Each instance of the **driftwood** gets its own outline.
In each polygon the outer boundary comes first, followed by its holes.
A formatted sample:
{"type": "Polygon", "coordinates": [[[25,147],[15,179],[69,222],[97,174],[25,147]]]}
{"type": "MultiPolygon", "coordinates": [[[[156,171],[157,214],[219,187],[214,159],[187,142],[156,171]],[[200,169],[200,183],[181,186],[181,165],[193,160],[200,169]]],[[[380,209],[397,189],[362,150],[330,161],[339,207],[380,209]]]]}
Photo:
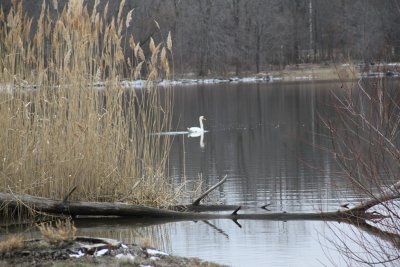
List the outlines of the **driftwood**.
{"type": "Polygon", "coordinates": [[[200,205],[200,202],[206,195],[226,181],[226,176],[222,180],[208,190],[199,198],[189,205],[176,206],[163,209],[120,203],[88,202],[68,201],[66,200],[75,189],[75,186],[63,200],[57,200],[27,195],[18,195],[7,193],[0,193],[0,210],[3,208],[15,209],[24,206],[41,213],[60,214],[72,216],[112,216],[136,218],[148,218],[161,219],[169,221],[192,220],[231,219],[240,226],[236,220],[280,220],[284,221],[295,220],[317,220],[354,222],[384,218],[382,214],[373,213],[366,211],[371,207],[393,199],[400,198],[399,187],[400,189],[400,181],[380,194],[350,209],[333,212],[297,213],[290,213],[284,212],[270,213],[266,211],[268,204],[261,207],[259,213],[239,213],[242,207],[229,205],[200,205]],[[231,213],[201,213],[204,211],[225,211],[230,209],[231,213]]]}

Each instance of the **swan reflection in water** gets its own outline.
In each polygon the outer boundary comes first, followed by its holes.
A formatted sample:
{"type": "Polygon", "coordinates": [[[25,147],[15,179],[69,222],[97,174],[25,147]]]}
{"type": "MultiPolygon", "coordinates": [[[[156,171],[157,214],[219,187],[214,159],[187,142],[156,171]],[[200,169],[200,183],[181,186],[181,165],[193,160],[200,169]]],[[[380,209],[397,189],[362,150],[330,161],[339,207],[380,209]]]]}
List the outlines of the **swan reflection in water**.
{"type": "Polygon", "coordinates": [[[204,138],[204,132],[189,132],[188,137],[192,138],[195,137],[200,137],[200,147],[203,148],[205,147],[204,138]]]}

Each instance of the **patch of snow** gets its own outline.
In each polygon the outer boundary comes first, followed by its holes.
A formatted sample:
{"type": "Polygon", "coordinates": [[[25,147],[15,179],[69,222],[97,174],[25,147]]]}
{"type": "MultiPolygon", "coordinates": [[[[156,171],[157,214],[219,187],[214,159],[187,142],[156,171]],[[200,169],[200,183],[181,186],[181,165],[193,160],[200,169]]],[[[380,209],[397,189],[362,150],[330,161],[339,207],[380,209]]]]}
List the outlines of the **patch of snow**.
{"type": "Polygon", "coordinates": [[[385,77],[385,73],[381,72],[370,72],[366,73],[362,73],[361,76],[364,78],[380,78],[385,77]]]}
{"type": "Polygon", "coordinates": [[[121,82],[121,86],[124,88],[133,88],[131,87],[140,88],[144,88],[146,84],[146,81],[144,80],[124,80],[122,81],[121,82]]]}
{"type": "MultiPolygon", "coordinates": [[[[257,75],[252,77],[242,77],[244,78],[234,77],[225,79],[223,78],[201,79],[190,79],[168,80],[163,80],[158,82],[158,86],[165,87],[167,86],[184,85],[211,84],[228,83],[250,83],[259,82],[272,81],[274,78],[271,76],[264,76],[258,77],[257,75]]],[[[131,81],[125,80],[120,83],[125,88],[145,88],[146,84],[146,80],[137,80],[131,81]]]]}
{"type": "Polygon", "coordinates": [[[86,254],[82,253],[79,249],[78,253],[77,251],[76,254],[69,254],[70,257],[75,258],[79,258],[85,255],[86,254]]]}
{"type": "Polygon", "coordinates": [[[310,80],[313,78],[310,76],[299,76],[294,78],[296,79],[294,80],[310,80]]]}
{"type": "Polygon", "coordinates": [[[153,256],[149,258],[151,259],[150,260],[156,261],[161,259],[158,257],[153,256]]]}
{"type": "Polygon", "coordinates": [[[158,250],[152,249],[148,249],[146,250],[148,254],[156,256],[160,255],[162,256],[166,256],[170,255],[166,253],[158,250]]]}
{"type": "MultiPolygon", "coordinates": [[[[168,80],[162,80],[154,83],[161,87],[174,86],[184,85],[185,86],[189,85],[208,84],[233,83],[233,84],[240,83],[247,83],[266,82],[275,80],[279,80],[279,78],[275,78],[271,76],[265,75],[267,76],[261,76],[245,77],[241,78],[237,77],[227,78],[198,79],[190,79],[168,80]]],[[[120,83],[123,89],[131,89],[133,88],[138,89],[142,89],[146,88],[147,80],[122,80],[120,83]]],[[[0,91],[11,92],[16,89],[13,84],[4,84],[0,86],[0,91]]],[[[100,81],[91,85],[100,90],[106,87],[106,82],[100,81]]],[[[38,87],[35,85],[25,85],[23,89],[30,90],[34,90],[38,87]]]]}
{"type": "Polygon", "coordinates": [[[129,253],[125,254],[124,254],[120,253],[122,254],[117,254],[115,257],[120,260],[123,261],[131,261],[133,262],[135,258],[132,254],[129,253]]]}
{"type": "Polygon", "coordinates": [[[121,244],[121,246],[123,249],[127,249],[129,247],[127,245],[123,244],[121,244]]]}
{"type": "Polygon", "coordinates": [[[108,253],[109,250],[107,249],[102,249],[98,251],[95,253],[95,256],[100,257],[98,256],[103,256],[108,253]]]}

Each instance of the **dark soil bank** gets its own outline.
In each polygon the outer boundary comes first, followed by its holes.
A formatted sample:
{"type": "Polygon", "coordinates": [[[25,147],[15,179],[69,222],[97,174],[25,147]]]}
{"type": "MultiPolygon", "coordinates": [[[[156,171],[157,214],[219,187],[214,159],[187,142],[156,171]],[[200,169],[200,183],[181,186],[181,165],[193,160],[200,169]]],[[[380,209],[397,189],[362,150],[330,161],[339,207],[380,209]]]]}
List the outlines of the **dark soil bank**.
{"type": "Polygon", "coordinates": [[[221,265],[202,261],[196,258],[187,258],[172,256],[156,249],[144,248],[137,245],[126,245],[119,242],[113,244],[109,242],[99,243],[97,239],[91,239],[97,242],[91,242],[78,240],[68,244],[56,245],[51,245],[43,240],[36,240],[26,241],[23,248],[18,249],[7,252],[0,253],[0,266],[95,266],[148,266],[161,267],[172,266],[211,266],[216,267],[221,265]]]}

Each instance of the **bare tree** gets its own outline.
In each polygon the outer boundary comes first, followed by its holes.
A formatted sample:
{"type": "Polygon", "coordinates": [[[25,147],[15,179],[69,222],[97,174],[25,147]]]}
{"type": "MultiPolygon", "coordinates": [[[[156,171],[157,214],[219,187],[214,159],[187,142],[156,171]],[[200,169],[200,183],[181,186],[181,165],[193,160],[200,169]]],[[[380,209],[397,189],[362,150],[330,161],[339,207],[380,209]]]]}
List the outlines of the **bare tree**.
{"type": "Polygon", "coordinates": [[[400,202],[395,200],[385,201],[390,198],[380,197],[384,195],[390,195],[396,199],[400,198],[399,182],[400,150],[400,95],[397,84],[384,79],[376,79],[372,80],[363,80],[350,84],[343,84],[343,90],[332,94],[336,101],[335,112],[335,117],[323,120],[329,130],[333,148],[336,158],[349,182],[360,195],[372,199],[381,200],[380,206],[375,211],[384,215],[385,219],[374,221],[364,225],[362,230],[367,230],[368,236],[364,232],[353,229],[354,235],[342,234],[339,228],[334,229],[338,237],[333,243],[342,252],[346,260],[358,264],[373,265],[378,264],[386,266],[398,266],[400,259],[400,202]],[[361,251],[352,250],[348,243],[356,243],[361,251]]]}
{"type": "MultiPolygon", "coordinates": [[[[162,41],[171,30],[175,49],[174,65],[177,72],[185,73],[192,72],[198,75],[223,74],[232,71],[238,74],[247,71],[260,71],[272,65],[282,67],[287,64],[327,60],[336,62],[349,59],[357,61],[372,61],[376,59],[398,60],[400,56],[400,18],[399,14],[400,6],[399,0],[388,0],[383,2],[378,0],[355,0],[351,1],[341,0],[334,1],[324,0],[254,0],[250,1],[234,0],[213,1],[209,0],[164,0],[151,0],[147,1],[127,0],[121,14],[124,18],[130,10],[134,8],[131,25],[136,25],[123,31],[128,35],[127,42],[132,30],[137,42],[145,44],[150,36],[157,41],[162,41]],[[155,25],[156,20],[160,28],[155,25]]],[[[103,12],[108,1],[107,21],[111,21],[119,12],[119,1],[99,0],[98,11],[103,12]]],[[[32,1],[22,0],[24,11],[31,17],[38,18],[41,8],[41,1],[32,1]]],[[[68,0],[58,0],[58,11],[50,5],[50,13],[55,14],[68,5],[68,0]]],[[[3,0],[0,4],[7,14],[13,0],[3,0]]],[[[95,1],[84,1],[90,13],[95,1]]],[[[127,48],[127,54],[132,52],[127,48]]]]}

